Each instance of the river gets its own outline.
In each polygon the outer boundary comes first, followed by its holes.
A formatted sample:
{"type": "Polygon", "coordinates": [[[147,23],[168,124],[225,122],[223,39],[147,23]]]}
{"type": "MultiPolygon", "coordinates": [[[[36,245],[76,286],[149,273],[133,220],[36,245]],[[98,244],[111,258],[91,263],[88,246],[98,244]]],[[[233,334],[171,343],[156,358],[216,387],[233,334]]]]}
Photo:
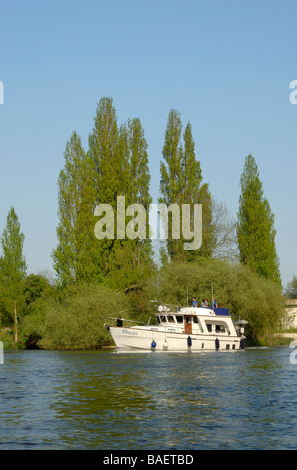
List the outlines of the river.
{"type": "Polygon", "coordinates": [[[288,347],[271,348],[253,348],[242,351],[187,353],[156,352],[144,353],[119,353],[115,351],[90,351],[84,352],[62,351],[4,351],[4,364],[0,364],[0,449],[41,449],[153,450],[276,449],[297,449],[297,426],[296,397],[297,365],[289,361],[293,350],[288,347]]]}

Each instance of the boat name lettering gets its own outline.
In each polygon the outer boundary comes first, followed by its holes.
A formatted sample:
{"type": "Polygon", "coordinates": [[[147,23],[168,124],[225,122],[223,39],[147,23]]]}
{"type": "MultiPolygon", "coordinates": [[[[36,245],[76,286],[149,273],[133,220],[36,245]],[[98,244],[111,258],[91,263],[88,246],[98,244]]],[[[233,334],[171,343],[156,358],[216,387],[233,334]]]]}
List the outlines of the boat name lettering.
{"type": "Polygon", "coordinates": [[[138,335],[138,332],[134,331],[131,331],[126,329],[122,329],[122,333],[125,334],[132,335],[136,336],[134,335],[138,335]]]}

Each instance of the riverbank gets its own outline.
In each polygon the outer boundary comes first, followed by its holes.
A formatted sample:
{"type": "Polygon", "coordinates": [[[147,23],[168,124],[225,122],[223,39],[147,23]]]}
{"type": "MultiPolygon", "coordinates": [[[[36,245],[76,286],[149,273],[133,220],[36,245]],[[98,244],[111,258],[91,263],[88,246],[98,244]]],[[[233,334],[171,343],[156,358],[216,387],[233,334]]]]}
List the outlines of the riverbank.
{"type": "Polygon", "coordinates": [[[297,333],[281,333],[281,336],[285,338],[288,338],[288,340],[297,340],[297,333]]]}

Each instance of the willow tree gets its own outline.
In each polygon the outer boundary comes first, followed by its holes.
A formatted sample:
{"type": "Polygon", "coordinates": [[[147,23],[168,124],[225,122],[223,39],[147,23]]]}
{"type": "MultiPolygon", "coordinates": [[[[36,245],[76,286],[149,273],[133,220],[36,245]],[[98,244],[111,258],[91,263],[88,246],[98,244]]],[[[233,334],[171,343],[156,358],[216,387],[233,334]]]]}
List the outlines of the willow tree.
{"type": "Polygon", "coordinates": [[[24,235],[21,231],[17,214],[12,206],[8,214],[5,227],[1,238],[2,254],[0,261],[0,269],[1,295],[5,310],[14,323],[15,328],[14,341],[18,343],[18,317],[24,307],[24,283],[27,268],[25,258],[23,254],[24,235]]]}
{"type": "Polygon", "coordinates": [[[182,124],[179,111],[171,109],[169,113],[165,134],[165,138],[162,152],[163,158],[160,168],[161,177],[160,182],[160,187],[161,197],[158,202],[165,204],[168,208],[171,204],[177,204],[181,208],[181,204],[190,204],[193,208],[193,204],[202,204],[202,245],[200,249],[196,251],[183,251],[183,238],[175,239],[172,235],[172,220],[170,212],[168,219],[168,235],[167,248],[169,256],[172,260],[193,260],[200,256],[211,257],[213,249],[213,244],[215,236],[212,221],[212,204],[210,192],[207,184],[202,182],[202,173],[200,162],[196,160],[195,149],[195,145],[192,134],[191,124],[188,123],[183,134],[182,124]]]}
{"type": "Polygon", "coordinates": [[[280,286],[281,282],[279,270],[279,262],[276,250],[275,241],[276,231],[274,227],[274,215],[272,214],[268,200],[264,197],[262,185],[259,175],[258,167],[254,158],[252,155],[248,155],[245,160],[243,172],[240,179],[241,191],[239,202],[239,207],[237,227],[237,235],[240,258],[241,263],[246,264],[259,276],[273,281],[280,286]]]}

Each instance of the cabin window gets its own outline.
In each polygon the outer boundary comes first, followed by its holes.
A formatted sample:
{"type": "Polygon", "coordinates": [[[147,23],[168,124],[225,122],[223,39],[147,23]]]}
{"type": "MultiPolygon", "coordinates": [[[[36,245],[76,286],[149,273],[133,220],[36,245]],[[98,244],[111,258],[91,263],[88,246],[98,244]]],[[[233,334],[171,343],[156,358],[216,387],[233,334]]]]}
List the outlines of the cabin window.
{"type": "Polygon", "coordinates": [[[183,322],[183,316],[181,316],[177,315],[176,318],[177,323],[182,324],[183,322]]]}
{"type": "Polygon", "coordinates": [[[196,316],[194,316],[193,319],[193,323],[194,323],[198,324],[198,320],[196,316]]]}
{"type": "Polygon", "coordinates": [[[165,316],[161,316],[161,321],[162,323],[166,323],[167,321],[167,317],[165,316]]]}
{"type": "Polygon", "coordinates": [[[208,324],[210,323],[206,324],[208,332],[212,332],[212,324],[208,324]]]}
{"type": "Polygon", "coordinates": [[[161,317],[157,316],[157,323],[160,324],[161,322],[160,318],[161,317]]]}
{"type": "Polygon", "coordinates": [[[235,349],[235,344],[233,344],[232,347],[232,349],[235,349]]]}
{"type": "Polygon", "coordinates": [[[216,328],[216,333],[225,333],[226,329],[225,331],[225,326],[223,325],[218,325],[217,323],[216,328]]]}
{"type": "Polygon", "coordinates": [[[226,344],[226,349],[230,349],[230,345],[228,344],[226,344]]]}
{"type": "Polygon", "coordinates": [[[168,315],[167,320],[169,323],[175,323],[174,317],[170,315],[168,315]]]}

